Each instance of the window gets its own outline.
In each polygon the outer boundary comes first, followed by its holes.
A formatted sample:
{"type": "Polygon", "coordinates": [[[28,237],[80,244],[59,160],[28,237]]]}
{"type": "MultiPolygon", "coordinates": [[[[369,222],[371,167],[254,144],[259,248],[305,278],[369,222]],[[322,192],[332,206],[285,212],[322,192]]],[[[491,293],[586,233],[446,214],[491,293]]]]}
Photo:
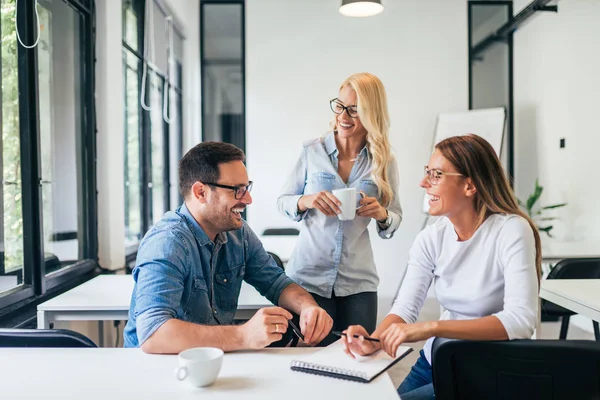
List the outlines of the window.
{"type": "Polygon", "coordinates": [[[470,1],[468,10],[469,28],[469,109],[477,109],[499,107],[505,107],[507,111],[507,126],[508,136],[503,145],[501,156],[503,164],[507,166],[509,176],[514,176],[513,165],[513,149],[512,64],[512,34],[503,40],[492,39],[494,33],[512,18],[512,1],[470,1]]]}
{"type": "Polygon", "coordinates": [[[14,307],[46,295],[49,291],[93,270],[97,265],[96,191],[94,162],[95,158],[95,140],[93,84],[93,5],[91,0],[38,0],[36,17],[35,2],[1,0],[0,41],[1,65],[1,116],[2,138],[0,142],[2,181],[0,188],[1,221],[0,240],[0,316],[8,306],[14,307]],[[18,4],[18,32],[14,23],[18,4]]]}
{"type": "Polygon", "coordinates": [[[135,254],[136,248],[144,233],[170,209],[177,205],[179,198],[176,193],[177,185],[176,164],[181,156],[182,140],[182,117],[181,106],[182,92],[181,71],[183,38],[173,17],[163,4],[152,0],[124,0],[123,5],[123,67],[125,79],[125,111],[126,115],[125,130],[125,221],[126,233],[125,242],[130,257],[135,254]]]}
{"type": "Polygon", "coordinates": [[[201,58],[202,80],[202,135],[204,141],[214,140],[232,143],[245,151],[245,92],[244,5],[244,1],[232,1],[206,0],[201,3],[201,58]]]}

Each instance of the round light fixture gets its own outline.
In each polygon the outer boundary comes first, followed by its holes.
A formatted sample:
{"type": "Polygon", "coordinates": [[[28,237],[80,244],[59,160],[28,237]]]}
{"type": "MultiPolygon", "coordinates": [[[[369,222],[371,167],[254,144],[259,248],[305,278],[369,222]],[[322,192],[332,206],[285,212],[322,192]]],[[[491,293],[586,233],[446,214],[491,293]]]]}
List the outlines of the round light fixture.
{"type": "Polygon", "coordinates": [[[339,9],[339,11],[342,15],[352,17],[367,17],[377,15],[383,11],[383,7],[380,0],[342,0],[342,4],[339,9]]]}

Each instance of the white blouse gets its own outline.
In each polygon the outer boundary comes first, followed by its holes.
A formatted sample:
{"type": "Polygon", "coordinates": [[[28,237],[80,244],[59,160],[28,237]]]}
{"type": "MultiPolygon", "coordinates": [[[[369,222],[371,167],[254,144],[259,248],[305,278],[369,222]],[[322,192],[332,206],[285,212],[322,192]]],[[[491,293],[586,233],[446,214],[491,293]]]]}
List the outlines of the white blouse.
{"type": "MultiPolygon", "coordinates": [[[[437,299],[445,310],[439,320],[458,320],[473,319],[493,315],[499,319],[505,328],[510,340],[531,338],[537,321],[538,283],[535,261],[535,242],[533,232],[527,220],[516,215],[495,214],[488,217],[469,240],[460,241],[449,219],[443,217],[419,233],[410,251],[407,273],[390,312],[399,316],[408,323],[415,323],[433,279],[437,299]]],[[[426,342],[424,350],[427,359],[431,364],[431,348],[434,337],[426,342]]]]}

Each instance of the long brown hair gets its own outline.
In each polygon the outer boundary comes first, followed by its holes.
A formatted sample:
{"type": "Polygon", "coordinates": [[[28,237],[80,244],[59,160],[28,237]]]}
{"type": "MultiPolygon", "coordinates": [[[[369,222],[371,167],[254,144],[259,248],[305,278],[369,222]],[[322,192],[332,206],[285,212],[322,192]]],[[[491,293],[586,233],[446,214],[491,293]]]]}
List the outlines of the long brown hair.
{"type": "MultiPolygon", "coordinates": [[[[347,86],[351,87],[355,91],[357,98],[358,114],[361,122],[367,131],[367,146],[372,156],[372,177],[378,189],[378,193],[381,198],[381,203],[385,208],[390,204],[393,198],[393,192],[388,177],[388,170],[389,162],[392,157],[389,136],[390,119],[389,118],[386,91],[380,79],[372,74],[364,72],[351,75],[341,84],[340,90],[347,86]]],[[[334,131],[336,131],[337,118],[331,124],[334,131]]]]}
{"type": "Polygon", "coordinates": [[[541,278],[541,264],[542,260],[541,243],[538,228],[531,218],[520,209],[516,198],[506,174],[496,153],[492,146],[483,138],[474,134],[469,134],[462,136],[456,136],[445,139],[438,143],[435,147],[442,155],[447,160],[464,176],[471,178],[477,191],[474,202],[475,208],[478,214],[478,227],[490,214],[515,214],[527,220],[532,229],[534,234],[536,253],[536,270],[539,282],[541,278]]]}

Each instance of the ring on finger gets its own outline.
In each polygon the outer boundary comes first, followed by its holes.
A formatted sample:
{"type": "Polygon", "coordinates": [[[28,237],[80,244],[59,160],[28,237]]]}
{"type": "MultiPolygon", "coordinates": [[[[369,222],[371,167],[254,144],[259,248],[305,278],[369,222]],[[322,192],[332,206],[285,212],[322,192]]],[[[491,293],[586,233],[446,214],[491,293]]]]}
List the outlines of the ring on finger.
{"type": "Polygon", "coordinates": [[[279,333],[279,324],[275,324],[275,333],[279,333]]]}

